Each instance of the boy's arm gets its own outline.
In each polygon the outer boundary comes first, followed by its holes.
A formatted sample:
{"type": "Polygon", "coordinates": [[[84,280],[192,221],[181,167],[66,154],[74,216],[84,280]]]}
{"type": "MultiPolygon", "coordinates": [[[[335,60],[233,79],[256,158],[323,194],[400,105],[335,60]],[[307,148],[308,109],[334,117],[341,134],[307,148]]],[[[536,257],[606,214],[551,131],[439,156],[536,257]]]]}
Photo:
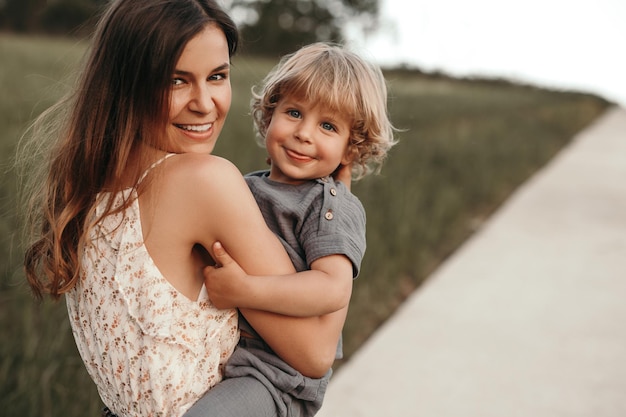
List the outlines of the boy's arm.
{"type": "Polygon", "coordinates": [[[228,254],[220,244],[216,243],[213,247],[213,253],[218,266],[205,268],[205,284],[211,300],[219,308],[237,307],[264,311],[296,317],[311,317],[325,315],[342,309],[348,306],[352,290],[353,272],[352,262],[345,255],[332,255],[319,258],[312,263],[311,270],[286,275],[270,276],[249,276],[228,254]]]}

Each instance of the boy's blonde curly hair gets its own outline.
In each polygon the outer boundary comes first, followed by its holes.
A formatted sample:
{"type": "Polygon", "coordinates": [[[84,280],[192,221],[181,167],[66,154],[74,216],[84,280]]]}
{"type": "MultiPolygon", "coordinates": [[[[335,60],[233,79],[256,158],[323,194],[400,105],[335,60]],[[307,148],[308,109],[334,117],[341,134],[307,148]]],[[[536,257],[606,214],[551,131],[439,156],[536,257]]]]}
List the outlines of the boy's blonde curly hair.
{"type": "Polygon", "coordinates": [[[380,68],[366,61],[354,53],[340,46],[327,43],[314,43],[282,58],[276,67],[266,76],[260,89],[253,88],[252,95],[251,110],[259,143],[265,147],[265,137],[275,108],[280,100],[287,96],[306,100],[331,111],[344,114],[351,120],[350,135],[348,149],[353,161],[353,179],[359,179],[372,172],[379,172],[389,150],[396,142],[393,135],[394,129],[387,114],[387,90],[385,80],[380,68]]]}

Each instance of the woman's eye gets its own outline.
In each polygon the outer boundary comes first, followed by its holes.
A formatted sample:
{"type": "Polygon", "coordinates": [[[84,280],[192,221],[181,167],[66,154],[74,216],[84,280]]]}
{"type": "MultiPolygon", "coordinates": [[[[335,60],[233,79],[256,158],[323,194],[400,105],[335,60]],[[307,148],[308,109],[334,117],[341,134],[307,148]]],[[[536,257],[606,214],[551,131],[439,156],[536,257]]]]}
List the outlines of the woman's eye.
{"type": "Polygon", "coordinates": [[[218,81],[227,79],[227,74],[223,73],[216,73],[218,74],[214,74],[209,77],[210,80],[218,81]]]}
{"type": "Polygon", "coordinates": [[[172,85],[175,86],[181,85],[184,84],[184,80],[180,78],[176,78],[172,79],[172,85]]]}

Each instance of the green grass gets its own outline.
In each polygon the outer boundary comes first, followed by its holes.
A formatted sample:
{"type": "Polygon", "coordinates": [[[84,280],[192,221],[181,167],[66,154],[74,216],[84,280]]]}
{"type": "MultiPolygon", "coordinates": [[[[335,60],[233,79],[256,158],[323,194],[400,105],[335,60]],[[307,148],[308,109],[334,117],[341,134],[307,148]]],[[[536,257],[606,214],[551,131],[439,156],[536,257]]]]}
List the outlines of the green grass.
{"type": "MultiPolygon", "coordinates": [[[[390,88],[390,112],[394,124],[403,131],[397,135],[401,141],[392,151],[381,175],[367,178],[355,184],[353,190],[362,200],[368,214],[368,248],[360,276],[356,281],[345,333],[345,349],[347,359],[358,347],[431,272],[465,240],[514,189],[543,165],[579,131],[597,117],[610,104],[600,98],[584,94],[550,91],[498,81],[453,79],[416,72],[396,70],[386,72],[390,88]]],[[[2,35],[0,39],[0,87],[0,163],[3,173],[0,183],[0,266],[0,407],[2,416],[97,416],[100,404],[95,388],[85,371],[77,353],[66,316],[64,303],[46,303],[38,307],[31,300],[19,267],[21,252],[18,242],[15,173],[9,169],[17,140],[33,117],[59,97],[83,52],[84,43],[61,40],[12,37],[2,35]]],[[[244,172],[264,167],[264,152],[255,145],[248,110],[251,85],[259,81],[275,62],[238,58],[234,60],[233,80],[234,98],[229,120],[215,152],[233,161],[244,172]]]]}

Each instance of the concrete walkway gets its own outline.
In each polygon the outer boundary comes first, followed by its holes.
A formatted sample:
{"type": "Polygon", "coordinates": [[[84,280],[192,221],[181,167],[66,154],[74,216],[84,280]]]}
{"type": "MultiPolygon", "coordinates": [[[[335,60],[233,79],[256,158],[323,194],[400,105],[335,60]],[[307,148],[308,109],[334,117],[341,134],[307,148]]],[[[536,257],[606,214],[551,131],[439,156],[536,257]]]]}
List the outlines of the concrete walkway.
{"type": "Polygon", "coordinates": [[[518,417],[626,417],[626,110],[615,106],[582,132],[542,170],[521,187],[489,220],[480,231],[469,240],[418,289],[386,324],[333,376],[320,417],[518,417]]]}

